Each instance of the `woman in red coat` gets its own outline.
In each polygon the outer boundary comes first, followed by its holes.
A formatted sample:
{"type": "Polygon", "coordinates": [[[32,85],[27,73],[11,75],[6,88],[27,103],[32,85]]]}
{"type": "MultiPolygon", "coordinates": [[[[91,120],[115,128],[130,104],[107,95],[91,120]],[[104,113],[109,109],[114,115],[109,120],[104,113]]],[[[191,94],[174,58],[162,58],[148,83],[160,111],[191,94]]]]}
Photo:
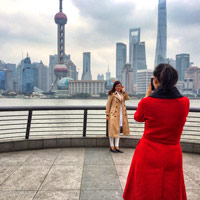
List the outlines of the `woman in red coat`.
{"type": "Polygon", "coordinates": [[[145,98],[140,101],[136,113],[135,111],[134,119],[139,122],[145,122],[145,127],[143,136],[137,146],[134,154],[127,179],[127,181],[123,196],[124,200],[187,200],[183,175],[182,158],[182,152],[180,144],[180,139],[182,132],[189,110],[189,102],[188,98],[181,95],[175,86],[178,79],[178,74],[176,70],[168,64],[159,64],[153,72],[154,78],[153,82],[156,89],[153,93],[150,85],[145,98]]]}

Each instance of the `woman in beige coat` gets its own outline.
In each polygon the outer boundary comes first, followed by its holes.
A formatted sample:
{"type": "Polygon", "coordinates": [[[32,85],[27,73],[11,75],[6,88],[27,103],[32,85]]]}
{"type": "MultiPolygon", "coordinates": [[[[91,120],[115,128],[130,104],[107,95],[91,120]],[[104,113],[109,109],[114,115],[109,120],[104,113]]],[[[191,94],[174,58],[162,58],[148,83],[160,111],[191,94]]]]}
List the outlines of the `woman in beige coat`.
{"type": "Polygon", "coordinates": [[[113,86],[113,87],[109,92],[108,100],[106,106],[106,118],[108,121],[108,131],[110,143],[110,151],[115,153],[120,152],[118,153],[123,153],[119,148],[119,136],[120,132],[123,132],[123,135],[127,135],[130,133],[126,108],[125,104],[125,100],[129,100],[129,97],[127,92],[125,92],[125,88],[122,85],[120,81],[116,81],[113,86]],[[115,139],[115,143],[114,145],[114,141],[115,139]]]}

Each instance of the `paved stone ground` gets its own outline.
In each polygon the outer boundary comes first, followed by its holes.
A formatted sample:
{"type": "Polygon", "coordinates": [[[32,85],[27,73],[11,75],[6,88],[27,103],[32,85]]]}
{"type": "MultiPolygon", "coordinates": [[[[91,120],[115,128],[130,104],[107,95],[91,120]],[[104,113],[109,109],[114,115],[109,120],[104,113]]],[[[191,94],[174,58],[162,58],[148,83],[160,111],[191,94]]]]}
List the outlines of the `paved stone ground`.
{"type": "MultiPolygon", "coordinates": [[[[131,160],[135,149],[123,149],[125,153],[123,154],[111,154],[107,148],[65,148],[63,149],[52,149],[3,153],[0,154],[0,200],[72,200],[122,200],[122,195],[131,160]]],[[[188,200],[200,200],[200,154],[195,154],[183,153],[185,178],[188,200]]]]}

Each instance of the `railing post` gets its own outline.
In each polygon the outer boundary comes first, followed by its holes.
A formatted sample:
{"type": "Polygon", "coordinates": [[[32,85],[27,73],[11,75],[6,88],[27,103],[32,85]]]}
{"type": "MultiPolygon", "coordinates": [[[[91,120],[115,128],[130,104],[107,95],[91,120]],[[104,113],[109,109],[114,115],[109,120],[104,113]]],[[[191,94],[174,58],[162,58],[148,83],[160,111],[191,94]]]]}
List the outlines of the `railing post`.
{"type": "Polygon", "coordinates": [[[25,139],[29,139],[30,131],[31,124],[32,116],[32,110],[29,110],[28,118],[27,123],[26,134],[25,139]]]}
{"type": "Polygon", "coordinates": [[[108,120],[106,120],[106,137],[108,137],[108,120]]]}
{"type": "Polygon", "coordinates": [[[87,121],[87,111],[85,108],[84,112],[84,116],[83,127],[83,137],[86,137],[87,121]]]}

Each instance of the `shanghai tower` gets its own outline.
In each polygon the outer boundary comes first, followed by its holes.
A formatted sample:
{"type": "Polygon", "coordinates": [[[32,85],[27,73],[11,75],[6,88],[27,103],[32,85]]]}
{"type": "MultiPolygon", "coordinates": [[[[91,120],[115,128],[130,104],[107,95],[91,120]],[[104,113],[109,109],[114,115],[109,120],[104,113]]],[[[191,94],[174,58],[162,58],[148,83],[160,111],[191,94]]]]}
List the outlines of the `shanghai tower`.
{"type": "Polygon", "coordinates": [[[162,63],[165,63],[166,61],[167,42],[167,17],[166,4],[166,0],[159,0],[158,11],[158,21],[157,38],[156,50],[155,61],[155,68],[158,64],[162,63]]]}

